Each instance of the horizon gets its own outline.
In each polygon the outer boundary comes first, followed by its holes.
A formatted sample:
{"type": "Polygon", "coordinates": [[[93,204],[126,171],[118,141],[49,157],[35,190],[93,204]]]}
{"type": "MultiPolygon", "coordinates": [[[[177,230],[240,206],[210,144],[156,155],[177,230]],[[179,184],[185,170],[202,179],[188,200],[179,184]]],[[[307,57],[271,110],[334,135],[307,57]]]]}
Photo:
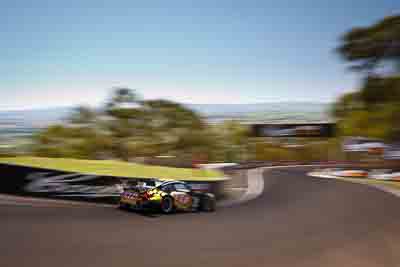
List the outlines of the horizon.
{"type": "MultiPolygon", "coordinates": [[[[185,103],[175,102],[187,106],[202,106],[206,105],[217,106],[227,105],[232,106],[247,106],[256,105],[279,104],[283,104],[281,105],[290,104],[302,104],[325,105],[330,105],[334,102],[302,101],[282,101],[278,102],[266,102],[244,103],[185,103]]],[[[31,107],[16,109],[1,109],[0,107],[0,112],[13,112],[36,111],[43,111],[57,109],[74,109],[82,105],[77,105],[53,106],[41,107],[37,107],[29,108],[31,107]]],[[[102,107],[102,103],[96,106],[92,105],[83,105],[84,106],[95,109],[98,109],[102,107]]],[[[144,99],[147,100],[154,100],[152,99],[144,99]]]]}

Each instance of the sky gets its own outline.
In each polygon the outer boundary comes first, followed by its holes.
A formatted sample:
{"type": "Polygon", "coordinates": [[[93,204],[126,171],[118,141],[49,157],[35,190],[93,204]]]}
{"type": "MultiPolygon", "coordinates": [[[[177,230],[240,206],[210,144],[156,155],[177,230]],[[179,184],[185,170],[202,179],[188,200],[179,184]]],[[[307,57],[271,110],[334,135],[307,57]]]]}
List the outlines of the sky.
{"type": "Polygon", "coordinates": [[[0,0],[0,73],[0,110],[42,108],[61,106],[89,105],[94,106],[100,105],[110,97],[113,87],[128,87],[134,89],[145,99],[163,98],[186,103],[245,103],[305,101],[322,102],[331,102],[344,93],[357,88],[359,79],[356,74],[349,72],[346,65],[334,51],[339,44],[341,35],[353,27],[370,25],[385,16],[400,13],[400,4],[398,0],[295,1],[291,0],[270,1],[264,0],[228,1],[224,0],[142,1],[100,1],[96,0],[42,1],[0,0]]]}

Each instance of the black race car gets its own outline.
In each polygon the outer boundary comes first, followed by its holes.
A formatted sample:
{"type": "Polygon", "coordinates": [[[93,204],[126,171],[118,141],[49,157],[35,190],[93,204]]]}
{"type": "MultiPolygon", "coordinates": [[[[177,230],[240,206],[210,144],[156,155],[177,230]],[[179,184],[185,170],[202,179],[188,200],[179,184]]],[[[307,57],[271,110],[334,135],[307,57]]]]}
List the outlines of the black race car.
{"type": "Polygon", "coordinates": [[[132,209],[136,210],[151,209],[158,209],[165,213],[172,213],[179,210],[182,211],[214,211],[216,207],[216,200],[214,194],[193,191],[187,183],[179,181],[167,181],[155,186],[150,187],[148,186],[135,186],[124,190],[120,197],[119,207],[123,209],[132,209]]]}

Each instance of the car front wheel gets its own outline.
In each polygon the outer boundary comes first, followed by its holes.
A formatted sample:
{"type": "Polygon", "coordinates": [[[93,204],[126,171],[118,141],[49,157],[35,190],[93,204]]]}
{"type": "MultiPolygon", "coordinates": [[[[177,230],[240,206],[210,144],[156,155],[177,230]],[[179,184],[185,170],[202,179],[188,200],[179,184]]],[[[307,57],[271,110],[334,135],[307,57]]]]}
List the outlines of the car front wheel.
{"type": "Polygon", "coordinates": [[[173,213],[174,211],[174,202],[172,197],[171,196],[167,196],[163,198],[161,204],[161,209],[163,213],[168,214],[173,213]]]}

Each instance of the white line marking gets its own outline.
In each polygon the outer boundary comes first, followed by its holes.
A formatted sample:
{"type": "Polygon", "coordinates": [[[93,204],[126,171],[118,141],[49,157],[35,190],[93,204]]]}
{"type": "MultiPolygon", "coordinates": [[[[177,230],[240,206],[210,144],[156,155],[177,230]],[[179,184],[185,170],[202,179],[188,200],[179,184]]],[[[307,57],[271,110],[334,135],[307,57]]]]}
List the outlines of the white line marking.
{"type": "Polygon", "coordinates": [[[251,169],[247,171],[247,180],[248,186],[245,193],[239,198],[237,199],[231,199],[219,201],[217,204],[218,207],[228,207],[246,202],[254,199],[260,196],[262,193],[264,189],[264,182],[263,173],[265,168],[257,168],[255,169],[251,169]]]}
{"type": "MultiPolygon", "coordinates": [[[[306,175],[319,178],[334,179],[336,179],[342,181],[350,182],[352,183],[366,185],[373,188],[389,193],[398,197],[400,197],[400,190],[392,188],[382,184],[371,184],[365,181],[359,180],[361,181],[349,180],[343,177],[338,177],[327,173],[319,172],[310,172],[306,175]]],[[[368,178],[363,178],[366,179],[368,178]]]]}

